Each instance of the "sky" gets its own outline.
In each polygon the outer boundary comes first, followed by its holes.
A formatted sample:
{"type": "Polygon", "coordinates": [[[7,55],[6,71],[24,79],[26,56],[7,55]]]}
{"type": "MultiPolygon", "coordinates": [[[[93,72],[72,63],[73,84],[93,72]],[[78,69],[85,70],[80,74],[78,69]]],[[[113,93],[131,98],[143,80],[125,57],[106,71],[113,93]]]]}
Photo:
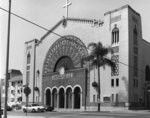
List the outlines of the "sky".
{"type": "MultiPolygon", "coordinates": [[[[100,19],[103,20],[105,12],[118,8],[124,5],[129,4],[133,9],[139,13],[140,13],[142,20],[142,27],[143,39],[144,39],[150,42],[150,34],[149,36],[150,28],[150,22],[149,24],[150,15],[149,10],[150,12],[150,0],[69,0],[72,4],[69,8],[69,17],[84,18],[96,19],[100,19]]],[[[65,16],[65,10],[62,6],[66,4],[66,0],[10,0],[12,1],[11,8],[11,12],[16,14],[37,24],[47,29],[51,29],[57,22],[65,16]]],[[[25,42],[36,38],[39,39],[48,31],[46,31],[15,16],[11,15],[11,19],[10,40],[9,63],[9,69],[17,69],[23,72],[23,59],[25,46],[24,44],[25,42]]],[[[7,33],[8,21],[8,13],[0,9],[0,78],[5,78],[6,62],[7,33]]],[[[8,10],[9,2],[9,0],[0,0],[0,7],[4,8],[4,9],[8,10]]]]}

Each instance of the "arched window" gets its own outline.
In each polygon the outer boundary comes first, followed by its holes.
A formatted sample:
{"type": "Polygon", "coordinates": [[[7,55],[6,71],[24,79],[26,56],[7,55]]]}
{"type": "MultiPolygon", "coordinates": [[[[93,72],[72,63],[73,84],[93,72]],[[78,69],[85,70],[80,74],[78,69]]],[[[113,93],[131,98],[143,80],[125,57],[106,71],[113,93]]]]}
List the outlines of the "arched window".
{"type": "Polygon", "coordinates": [[[66,56],[64,56],[60,58],[55,65],[54,70],[54,72],[59,72],[60,68],[62,68],[63,66],[64,70],[69,70],[74,68],[74,66],[73,62],[70,57],[66,56]]]}
{"type": "Polygon", "coordinates": [[[150,67],[147,65],[145,69],[145,81],[150,81],[150,67]]]}
{"type": "Polygon", "coordinates": [[[27,64],[30,64],[31,58],[30,53],[28,53],[27,58],[27,64]]]}
{"type": "Polygon", "coordinates": [[[36,74],[35,85],[38,86],[39,79],[40,75],[40,71],[38,70],[37,69],[36,74]]]}
{"type": "Polygon", "coordinates": [[[136,27],[136,25],[133,30],[133,37],[134,45],[137,45],[138,43],[138,38],[137,40],[138,36],[138,33],[136,27]]]}
{"type": "Polygon", "coordinates": [[[38,69],[37,71],[36,74],[37,72],[37,77],[39,77],[40,73],[40,71],[38,69]]]}
{"type": "Polygon", "coordinates": [[[115,44],[119,42],[119,28],[118,30],[117,25],[115,25],[115,27],[112,31],[112,44],[115,44]]]}

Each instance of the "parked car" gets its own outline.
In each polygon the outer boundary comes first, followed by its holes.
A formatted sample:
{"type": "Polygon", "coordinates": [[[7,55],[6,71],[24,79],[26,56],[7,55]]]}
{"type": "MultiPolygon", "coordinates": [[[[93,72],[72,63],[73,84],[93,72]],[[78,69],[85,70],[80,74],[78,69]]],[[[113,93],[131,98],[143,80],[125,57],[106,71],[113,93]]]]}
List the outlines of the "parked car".
{"type": "MultiPolygon", "coordinates": [[[[11,111],[12,109],[12,107],[8,106],[7,107],[7,111],[11,111]]],[[[4,109],[5,108],[1,108],[1,113],[3,113],[4,109]]]]}
{"type": "Polygon", "coordinates": [[[44,112],[45,110],[44,106],[40,106],[39,104],[28,104],[30,105],[26,105],[22,107],[23,111],[26,112],[44,112]]]}
{"type": "Polygon", "coordinates": [[[3,115],[3,110],[4,112],[3,108],[1,108],[0,115],[3,115]]]}
{"type": "Polygon", "coordinates": [[[7,106],[7,111],[12,111],[12,107],[11,106],[7,106]]]}
{"type": "Polygon", "coordinates": [[[4,118],[4,109],[2,107],[0,111],[1,118],[4,118]]]}
{"type": "Polygon", "coordinates": [[[48,106],[46,106],[45,109],[47,111],[53,111],[54,109],[54,107],[48,106]]]}

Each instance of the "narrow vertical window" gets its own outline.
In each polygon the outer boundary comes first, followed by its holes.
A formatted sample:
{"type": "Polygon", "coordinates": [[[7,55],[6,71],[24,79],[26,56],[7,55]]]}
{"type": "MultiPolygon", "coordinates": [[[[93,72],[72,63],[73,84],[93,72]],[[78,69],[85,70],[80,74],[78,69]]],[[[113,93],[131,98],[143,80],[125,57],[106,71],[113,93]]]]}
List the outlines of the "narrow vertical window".
{"type": "Polygon", "coordinates": [[[39,78],[40,75],[40,71],[38,69],[36,73],[35,86],[38,86],[39,78]]]}
{"type": "Polygon", "coordinates": [[[114,79],[111,79],[111,87],[114,87],[114,79]]]}
{"type": "Polygon", "coordinates": [[[138,33],[136,27],[136,25],[133,31],[133,37],[134,45],[138,45],[138,33]]]}
{"type": "Polygon", "coordinates": [[[29,84],[30,72],[31,71],[27,71],[26,76],[26,85],[28,85],[29,84]]]}
{"type": "Polygon", "coordinates": [[[111,101],[114,102],[114,94],[112,94],[111,97],[111,101]]]}
{"type": "Polygon", "coordinates": [[[117,44],[119,41],[119,29],[117,32],[117,44]]]}
{"type": "Polygon", "coordinates": [[[119,79],[117,77],[116,81],[116,85],[118,88],[119,84],[119,79]]]}
{"type": "Polygon", "coordinates": [[[137,77],[138,75],[138,57],[136,56],[134,56],[134,76],[137,77]]]}
{"type": "Polygon", "coordinates": [[[28,53],[27,58],[27,64],[30,64],[31,58],[30,53],[28,53]]]}
{"type": "Polygon", "coordinates": [[[93,102],[95,103],[96,102],[95,97],[95,95],[93,95],[93,102]]]}
{"type": "Polygon", "coordinates": [[[120,102],[119,101],[119,96],[120,95],[116,94],[116,103],[120,102]]]}
{"type": "Polygon", "coordinates": [[[112,44],[114,44],[114,32],[112,32],[112,44]]]}

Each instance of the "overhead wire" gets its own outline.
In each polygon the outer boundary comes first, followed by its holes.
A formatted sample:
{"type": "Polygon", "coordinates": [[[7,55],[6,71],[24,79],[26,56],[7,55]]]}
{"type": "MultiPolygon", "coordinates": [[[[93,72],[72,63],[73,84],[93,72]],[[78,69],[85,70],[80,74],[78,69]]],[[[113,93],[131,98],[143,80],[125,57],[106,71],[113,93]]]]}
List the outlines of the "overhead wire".
{"type": "MultiPolygon", "coordinates": [[[[44,27],[33,22],[27,19],[20,16],[16,14],[11,12],[11,14],[21,19],[34,25],[44,30],[49,31],[48,29],[44,27]]],[[[52,31],[51,33],[52,33],[58,36],[63,37],[61,35],[52,31]]],[[[10,12],[9,11],[1,7],[0,8],[0,9],[6,12],[10,12]]]]}

